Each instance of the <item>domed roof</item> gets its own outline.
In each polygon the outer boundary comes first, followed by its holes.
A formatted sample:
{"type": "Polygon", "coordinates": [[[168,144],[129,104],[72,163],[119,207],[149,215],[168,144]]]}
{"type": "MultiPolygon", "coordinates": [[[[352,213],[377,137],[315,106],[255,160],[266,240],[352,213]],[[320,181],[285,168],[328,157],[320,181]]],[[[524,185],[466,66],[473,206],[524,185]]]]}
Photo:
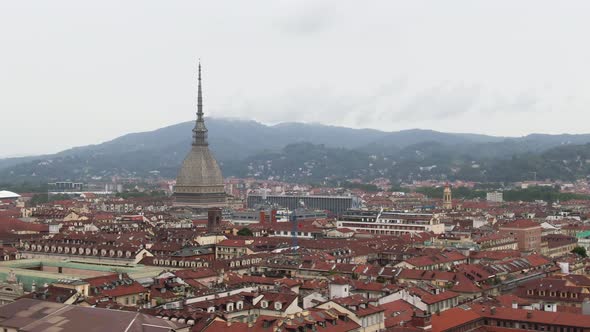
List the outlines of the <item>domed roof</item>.
{"type": "Polygon", "coordinates": [[[186,157],[178,174],[176,186],[223,186],[223,180],[221,171],[216,161],[207,146],[203,146],[193,145],[191,150],[186,157]]]}
{"type": "Polygon", "coordinates": [[[22,197],[18,194],[10,191],[2,190],[0,192],[0,199],[10,199],[22,197]]]}

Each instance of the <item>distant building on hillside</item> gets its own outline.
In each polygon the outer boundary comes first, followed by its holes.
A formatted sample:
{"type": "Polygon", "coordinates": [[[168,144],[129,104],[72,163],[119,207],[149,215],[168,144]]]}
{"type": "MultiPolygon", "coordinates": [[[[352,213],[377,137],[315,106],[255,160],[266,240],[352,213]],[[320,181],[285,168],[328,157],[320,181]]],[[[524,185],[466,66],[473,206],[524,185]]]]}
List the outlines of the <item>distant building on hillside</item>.
{"type": "Polygon", "coordinates": [[[501,192],[496,191],[492,192],[488,192],[486,195],[486,200],[490,202],[494,202],[499,203],[503,202],[503,193],[501,192]]]}

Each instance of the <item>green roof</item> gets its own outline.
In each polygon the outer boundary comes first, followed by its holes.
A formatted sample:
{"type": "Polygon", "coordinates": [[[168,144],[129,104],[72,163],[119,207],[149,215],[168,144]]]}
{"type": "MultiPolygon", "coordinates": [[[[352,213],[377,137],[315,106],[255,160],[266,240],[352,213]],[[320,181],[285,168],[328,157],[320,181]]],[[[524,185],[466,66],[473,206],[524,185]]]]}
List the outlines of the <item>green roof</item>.
{"type": "Polygon", "coordinates": [[[152,277],[156,276],[162,272],[164,268],[160,267],[140,265],[131,265],[126,267],[122,266],[95,264],[87,263],[76,261],[69,261],[29,259],[0,262],[0,279],[5,281],[10,271],[14,272],[19,282],[23,283],[23,286],[26,291],[30,291],[33,280],[37,286],[41,286],[45,283],[52,283],[62,279],[80,279],[112,273],[126,273],[133,278],[139,278],[152,277]],[[68,273],[62,273],[40,270],[43,266],[47,267],[62,268],[68,271],[69,269],[76,270],[80,270],[80,274],[72,270],[68,273]],[[94,273],[83,273],[83,271],[96,272],[94,273]]]}

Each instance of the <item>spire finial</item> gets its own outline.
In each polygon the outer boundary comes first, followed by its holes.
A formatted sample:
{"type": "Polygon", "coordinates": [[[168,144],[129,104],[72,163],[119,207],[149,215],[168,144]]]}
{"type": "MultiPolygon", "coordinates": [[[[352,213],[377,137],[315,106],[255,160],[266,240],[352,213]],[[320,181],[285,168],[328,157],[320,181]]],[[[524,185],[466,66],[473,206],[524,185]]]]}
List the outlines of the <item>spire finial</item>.
{"type": "Polygon", "coordinates": [[[199,120],[202,120],[203,116],[203,112],[202,95],[201,76],[201,64],[200,59],[199,57],[198,68],[198,97],[197,104],[198,110],[197,114],[199,120]]]}
{"type": "Polygon", "coordinates": [[[208,145],[207,138],[207,129],[204,122],[204,118],[202,98],[201,70],[200,58],[199,57],[198,66],[198,85],[197,108],[197,118],[195,126],[193,130],[193,146],[199,146],[208,145]]]}

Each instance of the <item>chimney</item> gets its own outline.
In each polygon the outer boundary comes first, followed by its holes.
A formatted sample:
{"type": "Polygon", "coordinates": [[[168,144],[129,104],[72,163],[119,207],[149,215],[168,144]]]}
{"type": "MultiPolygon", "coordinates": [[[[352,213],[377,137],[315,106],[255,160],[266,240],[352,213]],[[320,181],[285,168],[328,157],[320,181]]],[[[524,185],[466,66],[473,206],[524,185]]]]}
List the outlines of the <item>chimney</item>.
{"type": "Polygon", "coordinates": [[[275,209],[273,209],[270,211],[271,215],[271,223],[276,223],[277,221],[276,214],[277,216],[277,210],[275,209]]]}
{"type": "Polygon", "coordinates": [[[529,311],[527,313],[527,319],[531,319],[532,317],[532,313],[533,312],[529,311]]]}
{"type": "Polygon", "coordinates": [[[415,310],[413,314],[411,319],[410,324],[422,330],[426,330],[430,328],[431,326],[431,316],[429,313],[421,311],[422,310],[415,310]]]}
{"type": "Polygon", "coordinates": [[[518,305],[517,301],[513,300],[512,303],[512,309],[518,309],[518,305]]]}
{"type": "Polygon", "coordinates": [[[496,307],[494,306],[490,308],[490,311],[491,315],[495,315],[496,311],[496,307]]]}

